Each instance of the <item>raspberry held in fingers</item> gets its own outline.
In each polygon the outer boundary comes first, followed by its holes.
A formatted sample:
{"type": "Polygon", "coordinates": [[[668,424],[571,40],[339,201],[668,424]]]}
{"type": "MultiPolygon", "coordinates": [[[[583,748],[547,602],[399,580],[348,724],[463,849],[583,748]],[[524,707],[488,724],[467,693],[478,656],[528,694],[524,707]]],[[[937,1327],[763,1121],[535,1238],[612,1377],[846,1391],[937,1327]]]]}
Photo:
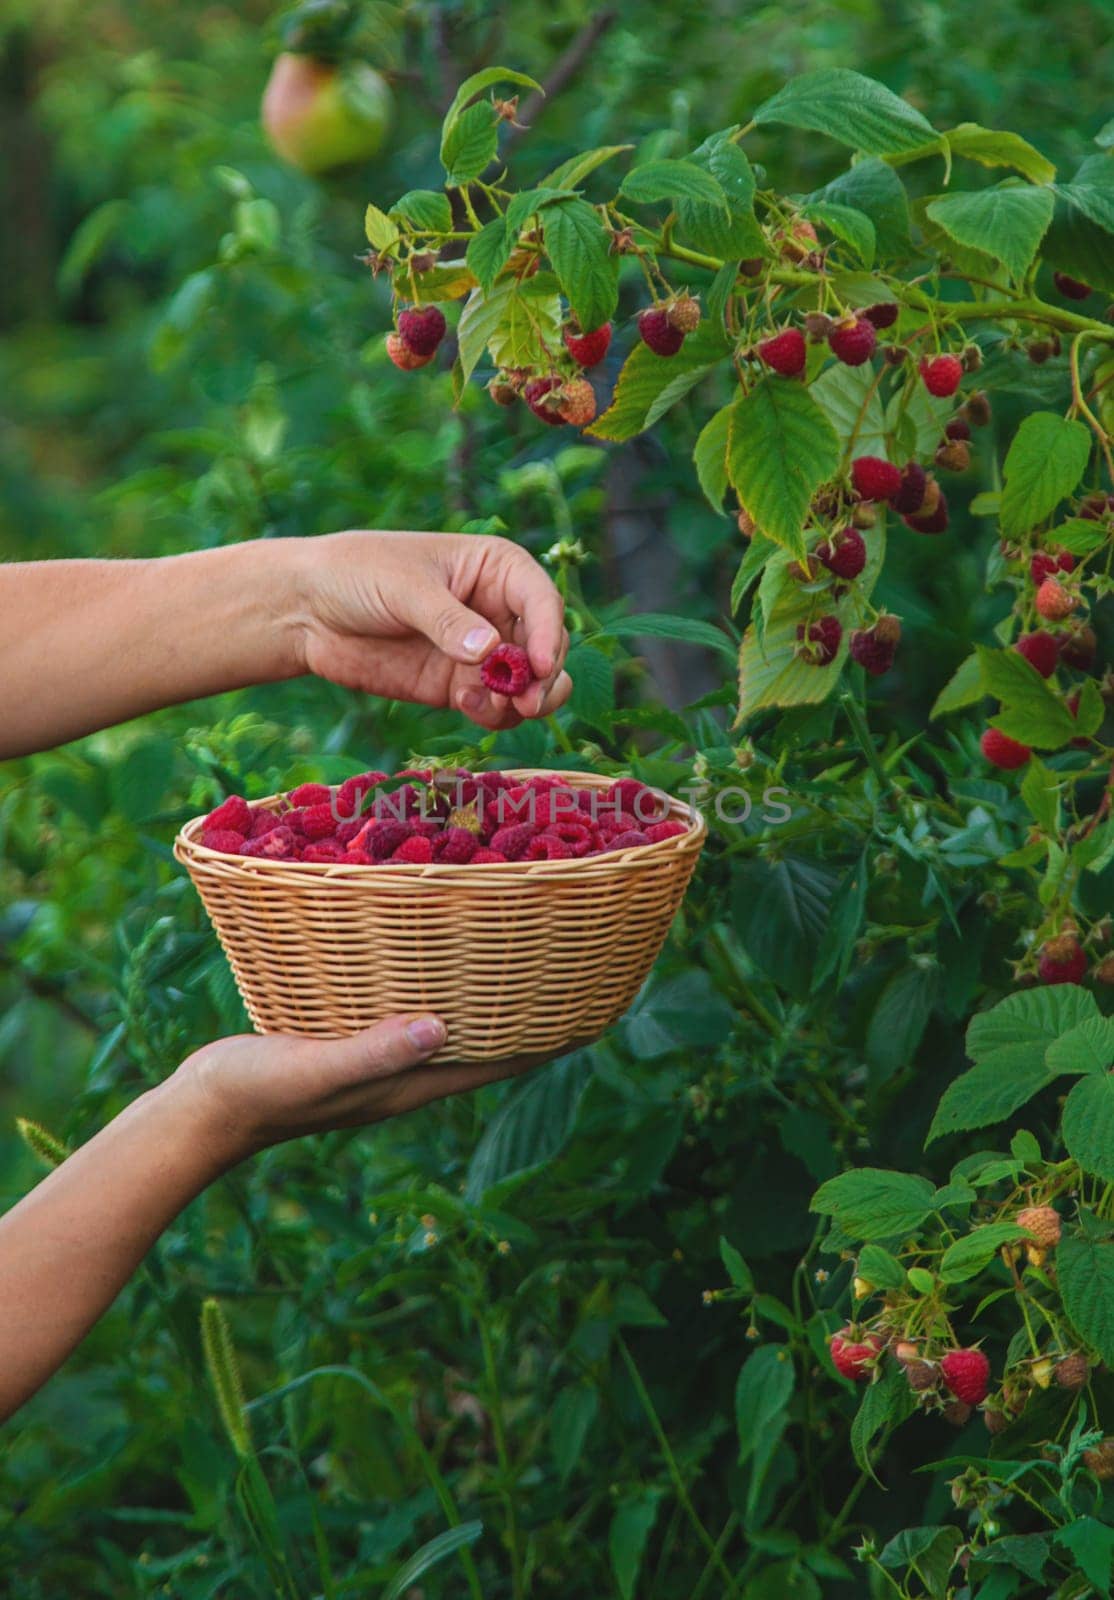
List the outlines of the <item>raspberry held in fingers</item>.
{"type": "Polygon", "coordinates": [[[481,680],[490,691],[511,698],[519,697],[536,681],[526,651],[514,644],[504,644],[497,647],[483,662],[481,668],[481,680]]]}

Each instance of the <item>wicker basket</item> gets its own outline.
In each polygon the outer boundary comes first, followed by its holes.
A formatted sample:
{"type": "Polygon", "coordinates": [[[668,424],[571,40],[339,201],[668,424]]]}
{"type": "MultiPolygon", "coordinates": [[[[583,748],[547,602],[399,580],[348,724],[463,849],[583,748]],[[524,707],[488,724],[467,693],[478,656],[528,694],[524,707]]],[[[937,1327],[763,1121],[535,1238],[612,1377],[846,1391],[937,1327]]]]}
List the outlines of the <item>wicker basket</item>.
{"type": "MultiPolygon", "coordinates": [[[[654,963],[691,877],[707,831],[697,811],[676,799],[668,801],[667,816],[689,824],[687,832],[647,846],[579,860],[456,865],[334,865],[248,859],[217,853],[200,845],[201,817],[183,826],[173,851],[191,875],[231,965],[241,995],[257,1031],[329,1037],[349,1034],[392,1014],[432,1010],[446,1022],[449,1038],[437,1061],[475,1062],[556,1055],[597,1038],[627,1010],[654,963]]],[[[587,773],[551,773],[569,787],[606,789],[611,780],[587,773]]],[[[543,775],[524,769],[515,778],[543,775]]]]}

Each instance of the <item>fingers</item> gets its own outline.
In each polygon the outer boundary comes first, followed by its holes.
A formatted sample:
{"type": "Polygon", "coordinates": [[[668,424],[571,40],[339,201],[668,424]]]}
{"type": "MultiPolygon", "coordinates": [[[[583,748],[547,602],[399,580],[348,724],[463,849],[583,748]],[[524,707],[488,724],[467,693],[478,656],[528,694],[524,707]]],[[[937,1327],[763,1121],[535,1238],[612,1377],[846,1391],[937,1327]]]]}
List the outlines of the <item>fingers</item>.
{"type": "Polygon", "coordinates": [[[521,642],[528,652],[535,677],[548,682],[552,681],[563,660],[567,642],[564,626],[564,602],[554,583],[529,553],[507,541],[500,541],[505,547],[499,554],[506,563],[505,592],[508,604],[516,616],[522,619],[521,642]]]}
{"type": "Polygon", "coordinates": [[[499,633],[490,620],[466,606],[454,596],[447,584],[416,582],[403,602],[396,607],[401,618],[415,628],[452,660],[466,664],[479,663],[499,642],[499,633]]]}
{"type": "Polygon", "coordinates": [[[447,1036],[444,1024],[435,1016],[427,1014],[406,1014],[386,1019],[372,1027],[350,1037],[315,1044],[312,1048],[318,1056],[319,1069],[333,1092],[376,1080],[390,1078],[425,1061],[444,1045],[447,1036]]]}

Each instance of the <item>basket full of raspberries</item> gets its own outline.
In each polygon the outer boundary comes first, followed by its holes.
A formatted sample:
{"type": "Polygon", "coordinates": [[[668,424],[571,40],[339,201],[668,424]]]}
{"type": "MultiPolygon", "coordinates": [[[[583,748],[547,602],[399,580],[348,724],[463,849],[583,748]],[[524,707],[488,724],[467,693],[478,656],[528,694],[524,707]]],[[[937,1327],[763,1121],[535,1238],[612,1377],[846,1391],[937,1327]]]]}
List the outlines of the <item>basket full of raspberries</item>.
{"type": "Polygon", "coordinates": [[[326,1037],[351,1033],[391,1014],[434,1010],[448,1026],[448,1042],[437,1060],[482,1061],[554,1055],[597,1037],[629,1008],[660,950],[702,848],[706,827],[695,809],[631,778],[613,779],[583,772],[474,772],[455,769],[363,773],[335,787],[312,783],[252,802],[235,795],[183,827],[174,846],[206,905],[256,1030],[326,1037]]]}

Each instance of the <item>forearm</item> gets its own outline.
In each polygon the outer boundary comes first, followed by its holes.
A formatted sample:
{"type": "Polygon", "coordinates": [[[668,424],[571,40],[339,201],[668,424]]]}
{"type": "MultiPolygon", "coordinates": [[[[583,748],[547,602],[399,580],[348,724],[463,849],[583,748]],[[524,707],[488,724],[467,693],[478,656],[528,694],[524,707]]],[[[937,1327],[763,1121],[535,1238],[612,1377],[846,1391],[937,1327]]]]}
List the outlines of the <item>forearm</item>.
{"type": "Polygon", "coordinates": [[[0,565],[0,676],[4,684],[4,709],[0,716],[0,760],[48,747],[163,706],[250,684],[293,676],[298,670],[299,610],[306,542],[278,539],[152,560],[120,561],[56,561],[0,565]]]}
{"type": "Polygon", "coordinates": [[[213,1121],[202,1098],[187,1080],[176,1078],[147,1093],[61,1165],[0,1220],[0,1420],[10,1415],[59,1367],[121,1290],[161,1232],[190,1200],[243,1153],[234,1137],[213,1121]]]}

